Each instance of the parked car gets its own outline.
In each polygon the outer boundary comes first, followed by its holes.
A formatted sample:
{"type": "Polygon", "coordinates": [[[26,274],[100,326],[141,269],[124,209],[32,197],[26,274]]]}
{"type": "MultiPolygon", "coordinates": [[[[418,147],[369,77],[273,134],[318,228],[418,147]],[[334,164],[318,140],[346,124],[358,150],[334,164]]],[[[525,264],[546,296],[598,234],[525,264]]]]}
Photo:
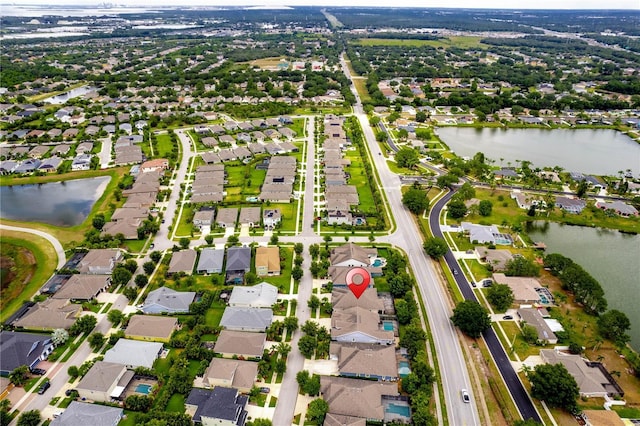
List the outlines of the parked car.
{"type": "Polygon", "coordinates": [[[476,283],[472,281],[471,283],[472,287],[475,287],[473,288],[477,287],[476,283]]]}
{"type": "Polygon", "coordinates": [[[39,368],[34,368],[30,370],[32,374],[37,375],[42,375],[46,374],[46,370],[39,368]]]}
{"type": "Polygon", "coordinates": [[[491,287],[493,283],[494,282],[490,279],[485,279],[482,281],[483,287],[491,287]]]}
{"type": "Polygon", "coordinates": [[[43,395],[46,391],[51,385],[49,381],[45,381],[40,387],[38,391],[38,394],[43,395]]]}
{"type": "Polygon", "coordinates": [[[461,395],[463,402],[468,403],[470,403],[470,397],[468,392],[466,389],[462,389],[461,391],[461,395]]]}
{"type": "Polygon", "coordinates": [[[270,392],[270,388],[268,387],[260,387],[260,392],[263,393],[268,393],[270,392]]]}
{"type": "Polygon", "coordinates": [[[453,273],[454,275],[458,275],[458,270],[457,269],[453,269],[453,273]]]}
{"type": "Polygon", "coordinates": [[[513,318],[513,316],[511,315],[504,315],[503,318],[503,320],[512,320],[513,318]]]}

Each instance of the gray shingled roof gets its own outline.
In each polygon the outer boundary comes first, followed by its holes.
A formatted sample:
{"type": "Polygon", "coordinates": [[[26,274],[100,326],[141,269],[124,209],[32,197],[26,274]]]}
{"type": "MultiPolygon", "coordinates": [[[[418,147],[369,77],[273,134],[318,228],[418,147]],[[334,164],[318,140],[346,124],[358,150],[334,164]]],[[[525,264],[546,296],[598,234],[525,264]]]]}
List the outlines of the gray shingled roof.
{"type": "Polygon", "coordinates": [[[161,287],[152,291],[148,295],[142,308],[142,311],[146,313],[153,313],[168,312],[170,313],[189,312],[189,305],[194,301],[196,293],[194,292],[179,292],[167,287],[161,287]]]}
{"type": "Polygon", "coordinates": [[[229,247],[227,250],[227,260],[226,271],[237,271],[242,270],[246,272],[250,270],[251,256],[251,249],[248,247],[229,247]]]}
{"type": "Polygon", "coordinates": [[[108,406],[72,401],[60,416],[54,419],[50,424],[52,426],[76,426],[80,425],[103,426],[116,426],[123,417],[123,409],[108,406]]]}
{"type": "Polygon", "coordinates": [[[250,308],[226,307],[219,325],[226,329],[237,330],[244,330],[248,331],[255,330],[259,330],[264,331],[271,324],[273,317],[273,313],[271,309],[250,308]]]}

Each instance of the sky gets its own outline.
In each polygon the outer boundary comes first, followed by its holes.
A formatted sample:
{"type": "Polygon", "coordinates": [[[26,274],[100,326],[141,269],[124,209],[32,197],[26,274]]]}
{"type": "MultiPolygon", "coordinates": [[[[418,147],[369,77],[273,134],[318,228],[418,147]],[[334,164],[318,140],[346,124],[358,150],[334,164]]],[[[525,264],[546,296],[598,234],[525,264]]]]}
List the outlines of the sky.
{"type": "Polygon", "coordinates": [[[263,5],[270,6],[289,5],[320,6],[325,5],[329,6],[396,7],[436,7],[459,8],[486,8],[509,9],[627,9],[640,10],[640,0],[539,0],[535,1],[527,0],[404,0],[393,2],[386,0],[251,0],[181,0],[174,2],[169,2],[165,0],[147,0],[143,2],[136,0],[107,0],[103,2],[87,0],[0,0],[0,4],[27,5],[37,4],[62,5],[79,5],[94,6],[100,3],[110,3],[114,5],[145,7],[152,6],[183,5],[205,6],[248,5],[252,6],[263,5]]]}

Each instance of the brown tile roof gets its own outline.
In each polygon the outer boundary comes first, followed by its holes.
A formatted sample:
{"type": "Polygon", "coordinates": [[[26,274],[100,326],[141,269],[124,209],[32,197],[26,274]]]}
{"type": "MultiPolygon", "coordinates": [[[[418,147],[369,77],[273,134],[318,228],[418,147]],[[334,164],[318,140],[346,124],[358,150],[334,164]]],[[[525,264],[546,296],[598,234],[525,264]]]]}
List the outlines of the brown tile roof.
{"type": "Polygon", "coordinates": [[[263,353],[266,337],[266,333],[243,332],[226,330],[220,331],[220,333],[214,347],[214,351],[222,354],[231,355],[236,355],[250,357],[261,357],[263,353]]]}
{"type": "Polygon", "coordinates": [[[164,316],[137,315],[133,315],[130,319],[127,327],[125,331],[125,336],[144,337],[162,339],[169,339],[173,331],[178,326],[178,321],[176,318],[164,316]]]}
{"type": "Polygon", "coordinates": [[[368,419],[384,420],[384,408],[382,402],[382,395],[398,396],[398,385],[394,383],[335,377],[321,377],[321,391],[323,399],[328,403],[330,413],[368,419]]]}

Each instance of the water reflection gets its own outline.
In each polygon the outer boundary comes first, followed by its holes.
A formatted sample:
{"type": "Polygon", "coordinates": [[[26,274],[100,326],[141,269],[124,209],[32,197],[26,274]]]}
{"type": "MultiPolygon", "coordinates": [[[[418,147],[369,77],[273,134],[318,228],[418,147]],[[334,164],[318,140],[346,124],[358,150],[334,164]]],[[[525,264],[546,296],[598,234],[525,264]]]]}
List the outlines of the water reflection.
{"type": "Polygon", "coordinates": [[[6,186],[0,188],[0,217],[13,220],[32,222],[41,222],[63,227],[75,226],[82,223],[87,217],[96,201],[103,193],[110,179],[109,175],[100,177],[40,184],[6,186]]]}

